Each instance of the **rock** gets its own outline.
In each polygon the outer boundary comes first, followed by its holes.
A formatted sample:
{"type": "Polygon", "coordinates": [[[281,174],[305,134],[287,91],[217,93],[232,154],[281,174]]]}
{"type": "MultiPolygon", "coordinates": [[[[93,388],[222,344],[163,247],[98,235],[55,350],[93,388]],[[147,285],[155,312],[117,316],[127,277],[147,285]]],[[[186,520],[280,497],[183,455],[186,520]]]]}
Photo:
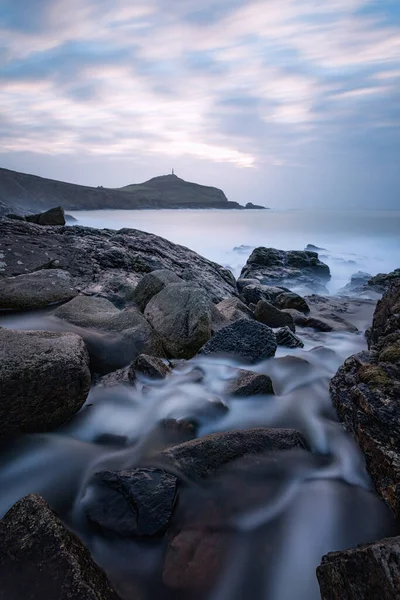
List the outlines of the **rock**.
{"type": "Polygon", "coordinates": [[[41,497],[32,493],[18,501],[6,514],[0,522],[0,579],[1,583],[0,596],[2,600],[99,600],[118,600],[118,596],[112,588],[105,573],[92,559],[88,551],[76,535],[66,529],[60,520],[41,497]]]}
{"type": "Polygon", "coordinates": [[[268,285],[279,285],[300,287],[305,290],[320,291],[325,290],[325,285],[330,279],[330,271],[328,265],[320,261],[316,252],[306,251],[285,251],[269,248],[259,247],[253,251],[241,273],[241,277],[259,279],[261,284],[268,285]]]}
{"type": "MultiPolygon", "coordinates": [[[[260,285],[258,279],[239,278],[236,283],[237,283],[237,288],[241,294],[244,287],[246,287],[250,285],[256,285],[256,286],[260,285]]],[[[253,248],[252,247],[248,247],[250,252],[253,248]]],[[[239,248],[235,248],[232,250],[239,250],[240,246],[239,248]]]]}
{"type": "Polygon", "coordinates": [[[368,287],[377,292],[382,293],[388,290],[391,284],[395,282],[400,279],[400,269],[396,269],[388,274],[384,274],[380,273],[373,277],[368,281],[368,287]]]}
{"type": "Polygon", "coordinates": [[[274,328],[287,326],[293,331],[295,331],[295,325],[293,319],[291,315],[282,311],[278,309],[268,302],[264,300],[260,300],[256,305],[255,314],[257,321],[274,328]]]}
{"type": "Polygon", "coordinates": [[[369,338],[369,351],[365,351],[348,358],[332,379],[330,388],[333,403],[339,419],[347,430],[353,435],[365,456],[367,469],[377,490],[390,507],[397,518],[400,516],[400,410],[399,406],[400,388],[400,281],[392,285],[377,305],[369,338]]]}
{"type": "Polygon", "coordinates": [[[69,214],[65,214],[65,219],[66,223],[71,224],[77,223],[78,221],[78,219],[73,216],[69,214]]]}
{"type": "Polygon", "coordinates": [[[31,223],[0,219],[0,255],[4,253],[5,259],[0,258],[0,275],[13,276],[43,268],[44,264],[59,260],[59,268],[69,271],[74,280],[75,286],[80,288],[82,293],[102,296],[122,304],[132,300],[132,291],[144,274],[160,269],[172,271],[183,279],[189,279],[204,288],[213,302],[218,302],[227,297],[238,295],[235,279],[230,271],[188,249],[151,234],[131,229],[123,229],[119,231],[105,230],[74,226],[44,228],[31,223]],[[126,283],[121,292],[116,289],[115,281],[126,283]]]}
{"type": "Polygon", "coordinates": [[[310,251],[314,252],[323,251],[328,251],[324,248],[323,248],[316,246],[312,244],[308,244],[305,249],[305,251],[310,251]]]}
{"type": "Polygon", "coordinates": [[[310,312],[307,319],[302,326],[315,328],[320,331],[338,331],[356,332],[359,330],[350,320],[353,313],[361,307],[365,301],[354,301],[347,299],[328,297],[314,294],[305,298],[310,308],[310,312]]]}
{"type": "Polygon", "coordinates": [[[170,284],[156,295],[152,299],[147,305],[144,313],[146,318],[160,336],[165,350],[170,358],[192,358],[205,343],[210,339],[212,332],[212,319],[214,307],[210,301],[205,291],[198,287],[184,283],[170,284]]]}
{"type": "Polygon", "coordinates": [[[242,369],[237,370],[237,377],[228,386],[227,393],[233,396],[246,397],[258,395],[267,395],[274,394],[271,378],[267,375],[262,374],[242,369]]]}
{"type": "Polygon", "coordinates": [[[253,204],[252,202],[248,202],[245,206],[246,209],[261,209],[266,210],[267,208],[267,207],[259,205],[253,204]]]}
{"type": "Polygon", "coordinates": [[[251,303],[257,304],[259,300],[263,299],[274,304],[276,297],[285,292],[285,288],[264,285],[258,284],[251,284],[246,286],[242,286],[241,294],[245,301],[248,305],[251,303]]]}
{"type": "Polygon", "coordinates": [[[26,221],[40,225],[57,226],[64,226],[66,222],[65,217],[64,209],[59,206],[58,207],[52,208],[44,212],[36,214],[30,215],[25,216],[26,221]]]}
{"type": "Polygon", "coordinates": [[[156,457],[157,461],[169,465],[194,481],[198,481],[216,474],[225,464],[245,455],[250,455],[270,451],[286,450],[294,448],[306,448],[306,443],[302,435],[294,429],[270,429],[261,427],[252,429],[210,434],[164,450],[156,457]]]}
{"type": "Polygon", "coordinates": [[[310,309],[305,299],[301,296],[295,293],[291,292],[283,292],[276,297],[274,301],[275,306],[280,309],[294,309],[298,311],[306,314],[310,312],[310,309]]]}
{"type": "Polygon", "coordinates": [[[170,474],[159,469],[138,468],[134,469],[113,472],[105,471],[97,473],[92,479],[90,483],[91,490],[89,503],[83,507],[90,521],[106,529],[125,537],[159,535],[166,530],[171,517],[175,501],[177,485],[177,478],[170,474]]]}
{"type": "Polygon", "coordinates": [[[238,298],[229,298],[222,301],[216,305],[216,309],[219,311],[226,322],[226,325],[240,319],[247,319],[254,320],[254,315],[250,309],[238,298]]]}
{"type": "Polygon", "coordinates": [[[277,331],[275,333],[278,346],[283,346],[291,348],[303,348],[304,344],[300,338],[292,332],[289,327],[285,326],[277,331]]]}
{"type": "Polygon", "coordinates": [[[83,340],[79,336],[69,333],[54,333],[38,331],[16,331],[0,328],[0,428],[0,437],[16,434],[51,431],[69,420],[81,407],[85,401],[90,387],[89,356],[83,340]]]}
{"type": "Polygon", "coordinates": [[[130,367],[130,377],[132,381],[138,373],[149,379],[163,379],[172,372],[170,367],[161,359],[157,357],[140,354],[130,367]]]}
{"type": "Polygon", "coordinates": [[[105,298],[80,295],[55,310],[54,316],[79,328],[77,330],[84,339],[88,347],[91,359],[92,368],[95,372],[106,373],[122,367],[136,359],[139,354],[144,353],[157,356],[164,356],[161,340],[137,308],[131,308],[120,310],[105,298]],[[98,341],[93,333],[98,331],[98,341]],[[104,337],[102,343],[101,333],[104,337]]]}
{"type": "Polygon", "coordinates": [[[136,377],[135,375],[133,379],[131,379],[130,365],[116,370],[102,376],[98,376],[94,378],[94,385],[97,387],[110,388],[120,386],[130,386],[134,384],[136,377]]]}
{"type": "Polygon", "coordinates": [[[272,329],[261,323],[242,319],[235,322],[225,327],[216,333],[201,349],[200,354],[207,355],[213,354],[228,355],[238,358],[249,363],[254,363],[265,359],[275,355],[276,347],[276,342],[275,335],[272,329]]]}
{"type": "Polygon", "coordinates": [[[165,269],[156,270],[143,276],[140,280],[134,292],[133,298],[140,309],[143,312],[150,300],[170,283],[182,283],[182,279],[173,272],[165,269]]]}
{"type": "Polygon", "coordinates": [[[26,220],[25,216],[13,213],[10,213],[5,216],[9,219],[13,219],[22,221],[26,221],[26,220]]]}
{"type": "Polygon", "coordinates": [[[384,600],[393,600],[400,597],[400,580],[399,576],[400,550],[400,537],[392,537],[345,551],[332,552],[324,556],[320,565],[317,569],[317,577],[319,582],[322,600],[374,600],[378,598],[384,600]]]}
{"type": "Polygon", "coordinates": [[[369,287],[368,284],[372,276],[368,273],[360,271],[353,274],[350,279],[350,282],[347,284],[337,292],[337,295],[351,296],[362,297],[377,297],[378,293],[373,291],[372,287],[369,287]]]}
{"type": "Polygon", "coordinates": [[[79,293],[74,286],[71,276],[68,272],[58,269],[46,269],[30,273],[24,274],[14,277],[8,277],[0,278],[0,309],[24,310],[40,308],[44,307],[50,304],[68,301],[79,293]]]}

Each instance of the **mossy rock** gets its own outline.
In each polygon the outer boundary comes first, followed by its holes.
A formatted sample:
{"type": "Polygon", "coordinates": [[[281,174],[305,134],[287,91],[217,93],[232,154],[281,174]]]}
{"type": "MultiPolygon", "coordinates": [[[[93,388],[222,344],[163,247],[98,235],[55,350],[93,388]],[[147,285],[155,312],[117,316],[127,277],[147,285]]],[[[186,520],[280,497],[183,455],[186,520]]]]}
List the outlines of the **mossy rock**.
{"type": "Polygon", "coordinates": [[[370,386],[371,388],[376,390],[392,384],[392,378],[387,374],[383,368],[377,365],[367,365],[361,367],[359,371],[359,377],[361,382],[366,384],[370,386]]]}
{"type": "Polygon", "coordinates": [[[379,361],[381,362],[394,363],[392,364],[400,363],[400,341],[399,341],[385,347],[381,352],[379,356],[379,361]]]}

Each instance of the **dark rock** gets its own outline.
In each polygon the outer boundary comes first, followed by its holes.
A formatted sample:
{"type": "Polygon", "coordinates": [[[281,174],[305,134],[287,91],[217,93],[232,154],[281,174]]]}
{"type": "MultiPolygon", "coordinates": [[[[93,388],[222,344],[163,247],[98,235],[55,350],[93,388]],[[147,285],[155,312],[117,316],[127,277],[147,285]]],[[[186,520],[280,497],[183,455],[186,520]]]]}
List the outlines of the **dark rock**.
{"type": "Polygon", "coordinates": [[[171,373],[171,368],[160,358],[143,354],[140,354],[129,369],[129,376],[131,381],[133,381],[138,373],[149,379],[164,379],[167,375],[171,373]]]}
{"type": "MultiPolygon", "coordinates": [[[[246,287],[250,285],[256,285],[256,286],[260,285],[259,280],[257,279],[239,278],[236,283],[237,283],[237,287],[240,293],[241,293],[244,287],[246,287]]],[[[252,250],[254,248],[249,247],[249,250],[252,250]]],[[[238,248],[234,248],[234,250],[238,250],[238,248]]]]}
{"type": "Polygon", "coordinates": [[[216,309],[203,289],[186,283],[170,284],[152,298],[147,305],[144,313],[146,318],[160,336],[167,355],[172,358],[192,358],[205,343],[210,339],[212,332],[212,323],[213,313],[216,309]]]}
{"type": "Polygon", "coordinates": [[[0,278],[0,309],[26,310],[29,309],[41,308],[50,304],[68,301],[79,293],[74,286],[70,274],[66,271],[58,269],[46,269],[30,273],[24,274],[14,277],[8,277],[0,278]]]}
{"type": "Polygon", "coordinates": [[[130,365],[111,372],[99,377],[96,377],[94,382],[96,387],[100,387],[109,388],[116,387],[121,385],[126,386],[130,386],[134,384],[136,377],[131,379],[130,365]]]}
{"type": "Polygon", "coordinates": [[[388,274],[384,274],[380,273],[373,277],[368,281],[368,286],[372,289],[379,293],[383,293],[388,290],[391,284],[395,282],[400,279],[400,269],[396,269],[388,274]]]}
{"type": "Polygon", "coordinates": [[[246,397],[258,395],[269,395],[274,393],[272,382],[270,376],[242,369],[238,369],[237,376],[228,386],[227,393],[233,396],[246,397]]]}
{"type": "Polygon", "coordinates": [[[69,420],[81,407],[85,401],[90,387],[89,357],[85,345],[79,336],[69,333],[54,333],[39,331],[16,331],[0,328],[0,437],[14,434],[51,431],[69,420]]]}
{"type": "Polygon", "coordinates": [[[400,553],[400,537],[393,537],[384,539],[367,545],[363,545],[353,549],[330,553],[324,556],[320,565],[317,569],[317,575],[320,587],[322,600],[374,600],[378,599],[385,600],[393,600],[400,597],[400,579],[399,575],[400,553]]]}
{"type": "Polygon", "coordinates": [[[338,331],[357,332],[358,328],[350,321],[353,311],[363,305],[363,301],[353,301],[349,299],[334,298],[313,294],[305,298],[310,308],[310,313],[307,320],[303,325],[307,327],[312,327],[321,331],[338,331]]]}
{"type": "Polygon", "coordinates": [[[157,356],[164,356],[161,340],[137,308],[132,308],[120,310],[105,298],[89,296],[77,296],[69,302],[55,309],[54,316],[77,327],[77,331],[84,339],[88,347],[93,370],[100,373],[107,373],[132,362],[139,354],[144,353],[157,356]],[[105,335],[103,344],[97,344],[93,331],[98,332],[101,341],[101,334],[105,335]]]}
{"type": "Polygon", "coordinates": [[[200,354],[208,355],[212,354],[231,355],[249,363],[254,363],[265,359],[275,355],[276,347],[276,342],[275,335],[271,328],[259,322],[241,319],[222,329],[215,334],[201,349],[200,354]]]}
{"type": "Polygon", "coordinates": [[[269,248],[259,247],[253,251],[241,273],[241,277],[259,279],[261,284],[268,285],[279,285],[300,287],[305,290],[320,291],[325,289],[325,283],[330,280],[330,271],[328,266],[319,260],[317,253],[308,251],[285,251],[269,248]]]}
{"type": "Polygon", "coordinates": [[[305,299],[301,296],[295,293],[291,292],[283,292],[277,296],[274,300],[274,304],[277,308],[282,309],[294,309],[306,314],[310,312],[310,309],[305,299]]]}
{"type": "Polygon", "coordinates": [[[41,497],[34,493],[21,499],[11,508],[0,522],[0,600],[118,600],[118,596],[112,588],[105,573],[92,559],[88,551],[76,535],[66,529],[60,520],[41,497]]]}
{"type": "Polygon", "coordinates": [[[11,213],[10,213],[6,215],[7,218],[22,221],[26,221],[26,220],[25,216],[17,214],[11,213]]]}
{"type": "Polygon", "coordinates": [[[125,537],[140,536],[152,536],[162,534],[167,527],[171,517],[175,501],[177,482],[176,477],[159,469],[138,468],[134,469],[114,472],[104,471],[97,473],[90,482],[91,490],[90,499],[84,508],[89,520],[104,528],[125,537]]]}
{"type": "Polygon", "coordinates": [[[267,208],[264,206],[253,204],[252,202],[248,202],[245,206],[246,209],[262,209],[266,210],[267,208]]]}
{"type": "Polygon", "coordinates": [[[226,322],[226,325],[240,319],[247,319],[254,320],[254,315],[250,309],[238,298],[229,298],[222,301],[216,305],[216,309],[219,311],[226,322]]]}
{"type": "Polygon", "coordinates": [[[305,249],[305,251],[310,251],[314,252],[323,251],[328,251],[324,248],[321,248],[312,244],[308,244],[305,249]]]}
{"type": "Polygon", "coordinates": [[[261,300],[257,303],[256,308],[254,313],[257,321],[274,328],[287,326],[293,331],[295,331],[295,326],[294,321],[291,315],[278,309],[268,302],[264,300],[261,300]]]}
{"type": "Polygon", "coordinates": [[[117,303],[117,297],[121,303],[132,300],[132,290],[143,275],[155,270],[166,269],[185,279],[190,268],[190,279],[205,289],[214,303],[228,297],[237,295],[236,283],[232,274],[226,269],[202,257],[190,250],[152,234],[130,229],[123,229],[119,231],[93,229],[85,227],[71,226],[52,228],[45,228],[30,223],[0,219],[0,275],[12,276],[40,269],[46,264],[59,260],[59,268],[69,271],[74,279],[75,286],[80,288],[83,293],[106,297],[117,303]],[[122,292],[117,291],[121,282],[125,282],[122,292]]]}
{"type": "Polygon", "coordinates": [[[140,309],[143,312],[150,300],[170,283],[182,283],[182,279],[178,277],[173,271],[165,270],[156,270],[143,276],[140,280],[133,294],[133,298],[140,309]]]}
{"type": "Polygon", "coordinates": [[[26,221],[40,225],[49,226],[64,226],[66,222],[64,210],[61,206],[52,208],[44,212],[36,214],[30,215],[25,216],[26,221]]]}
{"type": "Polygon", "coordinates": [[[257,284],[250,284],[246,286],[242,286],[241,294],[247,304],[253,303],[257,304],[259,300],[263,299],[274,304],[276,297],[285,292],[285,288],[278,287],[272,286],[262,285],[259,283],[257,284]]]}
{"type": "Polygon", "coordinates": [[[275,333],[278,346],[283,346],[291,348],[303,348],[304,344],[300,338],[292,332],[289,327],[284,327],[275,332],[275,333]]]}

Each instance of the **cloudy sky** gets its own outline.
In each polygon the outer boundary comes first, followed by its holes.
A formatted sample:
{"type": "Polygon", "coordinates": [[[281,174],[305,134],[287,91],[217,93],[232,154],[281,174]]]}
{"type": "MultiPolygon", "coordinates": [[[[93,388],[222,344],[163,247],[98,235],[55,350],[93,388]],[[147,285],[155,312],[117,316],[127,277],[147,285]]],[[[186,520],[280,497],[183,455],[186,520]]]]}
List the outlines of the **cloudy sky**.
{"type": "Polygon", "coordinates": [[[221,187],[231,200],[258,202],[273,207],[328,206],[400,207],[400,0],[157,0],[0,0],[0,166],[88,185],[120,186],[174,170],[183,178],[221,187]]]}

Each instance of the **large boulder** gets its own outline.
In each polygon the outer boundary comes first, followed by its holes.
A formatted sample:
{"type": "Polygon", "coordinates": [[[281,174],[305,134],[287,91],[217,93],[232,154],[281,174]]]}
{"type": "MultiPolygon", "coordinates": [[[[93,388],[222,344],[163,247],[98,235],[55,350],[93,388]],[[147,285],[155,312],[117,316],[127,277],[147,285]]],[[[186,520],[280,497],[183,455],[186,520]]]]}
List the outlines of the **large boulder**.
{"type": "Polygon", "coordinates": [[[280,310],[268,302],[264,300],[260,300],[257,304],[254,314],[257,320],[258,321],[270,327],[275,328],[288,326],[294,333],[295,329],[295,326],[293,318],[289,313],[280,310]]]}
{"type": "Polygon", "coordinates": [[[65,217],[64,209],[62,207],[58,206],[41,213],[29,215],[25,216],[26,221],[40,225],[49,226],[64,226],[66,222],[65,217]]]}
{"type": "Polygon", "coordinates": [[[375,312],[372,327],[369,336],[370,349],[348,358],[331,381],[331,396],[339,418],[347,430],[354,436],[365,456],[367,469],[378,491],[398,518],[400,514],[400,410],[399,404],[400,392],[400,280],[395,283],[378,303],[375,312]]]}
{"type": "Polygon", "coordinates": [[[8,277],[0,278],[0,310],[4,309],[23,310],[41,308],[54,303],[64,302],[69,300],[78,294],[73,282],[71,275],[66,271],[58,269],[44,269],[32,273],[22,274],[15,277],[8,277]]]}
{"type": "Polygon", "coordinates": [[[211,337],[213,329],[212,324],[215,308],[204,289],[185,283],[177,283],[169,285],[151,299],[147,305],[144,313],[146,318],[162,339],[163,346],[168,356],[172,358],[192,358],[211,337]]]}
{"type": "Polygon", "coordinates": [[[156,270],[143,276],[135,289],[133,294],[133,298],[143,313],[149,301],[165,287],[171,283],[182,283],[182,279],[173,272],[165,269],[156,270]]]}
{"type": "Polygon", "coordinates": [[[393,600],[400,597],[400,579],[399,575],[400,553],[400,537],[394,537],[385,539],[349,550],[332,552],[323,557],[320,565],[317,569],[317,575],[320,587],[322,600],[373,600],[377,599],[386,600],[393,600]]]}
{"type": "Polygon", "coordinates": [[[271,328],[259,322],[241,319],[219,330],[201,349],[200,354],[205,355],[219,354],[220,355],[228,355],[251,364],[268,358],[274,355],[277,347],[275,335],[271,328]]]}
{"type": "Polygon", "coordinates": [[[84,293],[104,296],[116,303],[131,301],[134,288],[144,274],[157,270],[167,269],[183,279],[199,285],[205,289],[213,302],[218,302],[227,297],[237,295],[235,278],[230,271],[186,248],[173,243],[155,235],[132,229],[124,229],[117,231],[106,229],[102,230],[78,226],[52,227],[43,227],[30,223],[0,218],[0,275],[12,276],[40,269],[45,265],[52,267],[55,263],[61,269],[70,271],[76,285],[84,293]]]}
{"type": "Polygon", "coordinates": [[[51,431],[69,420],[81,407],[85,401],[89,391],[90,385],[89,356],[83,340],[75,334],[37,331],[17,331],[0,328],[0,437],[23,433],[51,431]]]}
{"type": "Polygon", "coordinates": [[[60,520],[41,497],[33,493],[18,501],[6,514],[0,523],[0,600],[120,600],[111,586],[104,571],[93,561],[88,551],[76,535],[66,529],[60,520]]]}
{"type": "Polygon", "coordinates": [[[120,310],[105,298],[81,295],[74,298],[69,302],[57,308],[54,312],[54,316],[66,323],[71,323],[73,331],[78,331],[87,344],[91,358],[92,370],[101,373],[106,373],[122,367],[135,360],[138,355],[142,353],[158,356],[164,356],[161,340],[158,335],[136,307],[120,310]],[[96,336],[93,332],[98,332],[96,336]]]}
{"type": "Polygon", "coordinates": [[[290,288],[294,286],[305,290],[320,291],[325,290],[325,285],[330,279],[330,271],[328,265],[320,261],[316,252],[308,251],[286,251],[270,248],[258,247],[253,251],[241,273],[241,278],[247,278],[258,279],[261,284],[270,285],[286,286],[290,288]]]}

